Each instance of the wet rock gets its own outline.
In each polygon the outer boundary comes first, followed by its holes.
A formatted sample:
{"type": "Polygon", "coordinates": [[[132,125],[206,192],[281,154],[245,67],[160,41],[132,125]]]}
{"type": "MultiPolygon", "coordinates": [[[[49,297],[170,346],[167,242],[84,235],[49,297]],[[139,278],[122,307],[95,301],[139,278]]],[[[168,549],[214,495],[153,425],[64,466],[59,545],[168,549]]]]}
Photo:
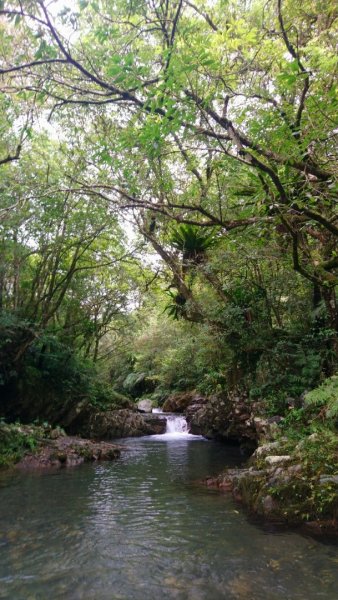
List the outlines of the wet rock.
{"type": "Polygon", "coordinates": [[[143,414],[142,416],[145,423],[150,432],[145,435],[157,435],[165,433],[166,430],[167,420],[163,415],[154,413],[149,414],[143,414]]]}

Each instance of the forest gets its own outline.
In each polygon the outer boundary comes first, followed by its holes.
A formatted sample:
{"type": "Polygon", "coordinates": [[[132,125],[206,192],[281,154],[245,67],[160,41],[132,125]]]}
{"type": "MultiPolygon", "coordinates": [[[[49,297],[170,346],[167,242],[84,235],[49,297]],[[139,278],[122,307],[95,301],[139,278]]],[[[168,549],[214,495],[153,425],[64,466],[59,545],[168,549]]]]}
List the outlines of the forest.
{"type": "MultiPolygon", "coordinates": [[[[82,0],[0,0],[0,415],[2,426],[13,423],[59,426],[76,434],[86,430],[78,414],[134,409],[140,399],[151,399],[153,407],[161,407],[172,394],[185,399],[194,394],[234,415],[237,401],[243,414],[275,424],[273,441],[282,437],[285,456],[302,443],[301,462],[306,473],[305,491],[297,489],[302,520],[337,520],[338,337],[337,88],[337,6],[333,0],[82,0]]],[[[1,465],[22,451],[23,440],[9,440],[7,433],[0,442],[1,465]]],[[[284,489],[276,492],[289,509],[289,497],[284,489]]],[[[219,420],[212,429],[226,438],[219,420]]],[[[236,437],[241,444],[253,436],[244,433],[236,437]]],[[[265,439],[254,436],[254,447],[265,439]]]]}

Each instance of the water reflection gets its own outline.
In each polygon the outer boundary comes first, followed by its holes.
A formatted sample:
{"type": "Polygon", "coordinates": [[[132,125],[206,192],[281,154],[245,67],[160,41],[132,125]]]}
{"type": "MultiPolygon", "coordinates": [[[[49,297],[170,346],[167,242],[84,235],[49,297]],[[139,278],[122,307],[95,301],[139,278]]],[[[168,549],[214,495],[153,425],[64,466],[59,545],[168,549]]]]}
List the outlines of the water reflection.
{"type": "Polygon", "coordinates": [[[214,443],[181,441],[160,443],[150,439],[126,441],[127,449],[120,461],[111,464],[105,463],[51,473],[17,474],[0,479],[0,597],[16,600],[63,598],[71,600],[157,600],[159,596],[182,600],[234,600],[335,599],[338,586],[338,552],[336,545],[326,545],[290,532],[281,531],[277,534],[248,521],[244,513],[228,498],[193,484],[194,480],[219,471],[226,461],[232,465],[239,459],[237,451],[214,443]]]}

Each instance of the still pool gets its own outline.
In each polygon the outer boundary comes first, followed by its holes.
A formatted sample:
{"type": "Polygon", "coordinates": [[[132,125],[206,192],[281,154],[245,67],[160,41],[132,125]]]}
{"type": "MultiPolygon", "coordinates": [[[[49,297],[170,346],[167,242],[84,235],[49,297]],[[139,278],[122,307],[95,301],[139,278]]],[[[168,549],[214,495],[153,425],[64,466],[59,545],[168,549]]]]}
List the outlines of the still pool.
{"type": "Polygon", "coordinates": [[[0,598],[14,600],[162,600],[168,599],[187,600],[336,600],[338,596],[338,546],[332,542],[318,541],[295,533],[251,522],[243,511],[228,497],[198,485],[196,480],[220,471],[225,465],[235,465],[240,459],[237,449],[187,436],[161,438],[157,437],[123,440],[124,449],[121,459],[112,463],[91,464],[67,470],[44,472],[2,474],[0,480],[0,598]]]}

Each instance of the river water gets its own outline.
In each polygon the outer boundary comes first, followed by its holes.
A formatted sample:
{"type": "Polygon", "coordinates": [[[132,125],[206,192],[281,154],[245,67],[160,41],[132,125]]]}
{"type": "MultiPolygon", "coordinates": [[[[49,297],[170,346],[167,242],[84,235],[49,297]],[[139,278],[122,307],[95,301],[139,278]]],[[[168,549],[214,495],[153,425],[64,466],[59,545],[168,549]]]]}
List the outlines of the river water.
{"type": "Polygon", "coordinates": [[[124,449],[121,460],[111,463],[91,464],[71,469],[46,472],[3,474],[0,480],[0,598],[14,600],[171,600],[336,600],[338,596],[338,545],[251,522],[243,510],[228,497],[198,485],[196,480],[218,472],[226,465],[239,464],[238,450],[188,435],[183,427],[180,432],[169,431],[163,436],[123,440],[124,449]]]}

